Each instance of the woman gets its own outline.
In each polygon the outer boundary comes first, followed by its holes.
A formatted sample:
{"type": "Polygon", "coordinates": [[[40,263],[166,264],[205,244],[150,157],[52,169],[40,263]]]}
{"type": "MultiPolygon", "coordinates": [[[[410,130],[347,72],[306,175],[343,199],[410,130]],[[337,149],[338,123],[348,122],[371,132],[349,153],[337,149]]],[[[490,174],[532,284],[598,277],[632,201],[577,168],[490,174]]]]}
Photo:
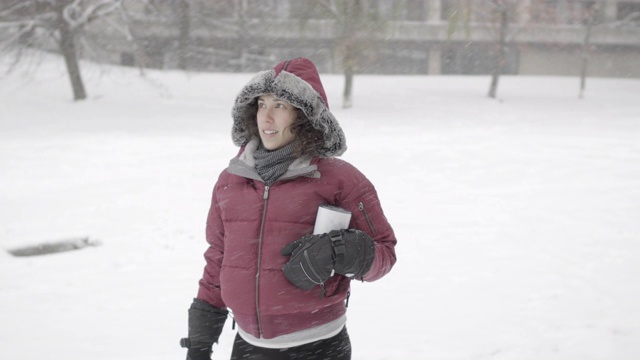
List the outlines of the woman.
{"type": "Polygon", "coordinates": [[[315,65],[308,59],[299,58],[279,63],[274,69],[258,73],[240,92],[233,108],[233,142],[241,147],[239,153],[221,174],[213,190],[212,202],[207,221],[206,234],[209,247],[205,253],[206,264],[197,295],[189,310],[189,337],[181,342],[188,350],[187,359],[210,359],[212,343],[217,342],[230,308],[239,327],[232,351],[232,359],[306,359],[311,354],[321,354],[323,359],[351,359],[351,347],[346,328],[346,308],[351,278],[373,282],[388,273],[395,263],[395,236],[382,211],[375,189],[368,179],[353,166],[336,158],[346,150],[345,137],[338,123],[329,110],[327,99],[315,65]],[[311,236],[319,205],[330,205],[340,207],[352,213],[349,229],[311,236]]]}

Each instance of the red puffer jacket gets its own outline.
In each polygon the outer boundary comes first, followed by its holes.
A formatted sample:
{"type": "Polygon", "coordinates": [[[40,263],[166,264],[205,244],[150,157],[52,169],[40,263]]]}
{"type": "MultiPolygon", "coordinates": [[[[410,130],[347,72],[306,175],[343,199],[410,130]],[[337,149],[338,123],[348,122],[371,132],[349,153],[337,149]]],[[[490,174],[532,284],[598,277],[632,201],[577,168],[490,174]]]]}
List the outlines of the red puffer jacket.
{"type": "Polygon", "coordinates": [[[345,301],[351,280],[339,274],[329,278],[325,284],[324,297],[320,286],[308,291],[294,287],[284,276],[282,269],[289,258],[281,255],[280,251],[284,246],[306,234],[312,233],[318,206],[328,204],[341,207],[352,212],[350,228],[364,230],[375,240],[376,248],[375,260],[370,270],[364,277],[364,281],[375,281],[390,271],[396,261],[395,250],[396,239],[392,229],[384,215],[374,186],[361,172],[347,162],[334,158],[297,159],[278,181],[269,187],[262,183],[251,162],[257,139],[248,143],[220,176],[215,186],[206,229],[207,240],[210,246],[205,254],[206,266],[199,290],[198,298],[218,307],[231,309],[238,325],[246,332],[256,337],[268,339],[324,324],[341,317],[346,312],[345,301]]]}

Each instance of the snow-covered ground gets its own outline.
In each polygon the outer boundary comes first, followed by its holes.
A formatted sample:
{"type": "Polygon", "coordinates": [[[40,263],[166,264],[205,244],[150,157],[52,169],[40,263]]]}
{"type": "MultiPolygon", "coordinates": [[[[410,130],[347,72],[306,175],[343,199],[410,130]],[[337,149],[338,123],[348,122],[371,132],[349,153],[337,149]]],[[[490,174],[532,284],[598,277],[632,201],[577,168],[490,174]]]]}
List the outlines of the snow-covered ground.
{"type": "MultiPolygon", "coordinates": [[[[586,99],[577,99],[578,79],[553,77],[502,77],[498,100],[487,99],[488,77],[392,76],[357,76],[353,109],[341,110],[342,76],[323,74],[330,104],[346,132],[349,148],[344,158],[359,167],[376,185],[388,217],[399,238],[396,269],[379,282],[353,285],[348,322],[356,359],[568,359],[636,360],[640,354],[640,79],[588,79],[586,99]]],[[[89,99],[74,104],[61,59],[48,57],[35,73],[25,73],[25,68],[0,79],[0,249],[0,343],[0,359],[121,360],[157,360],[185,358],[177,340],[186,334],[186,315],[203,268],[204,223],[214,180],[237,150],[232,144],[230,109],[236,93],[253,74],[206,74],[148,71],[143,79],[138,70],[83,64],[89,99]],[[101,246],[52,255],[16,258],[3,250],[80,236],[102,241],[101,246]]],[[[229,320],[213,359],[228,359],[234,333],[229,320]]]]}

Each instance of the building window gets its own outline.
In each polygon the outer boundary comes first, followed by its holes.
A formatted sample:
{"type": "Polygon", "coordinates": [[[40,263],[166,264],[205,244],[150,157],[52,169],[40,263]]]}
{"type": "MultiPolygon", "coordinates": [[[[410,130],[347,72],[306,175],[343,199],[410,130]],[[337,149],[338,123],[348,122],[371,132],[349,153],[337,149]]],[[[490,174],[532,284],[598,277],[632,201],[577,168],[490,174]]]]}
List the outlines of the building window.
{"type": "Polygon", "coordinates": [[[557,0],[534,0],[531,4],[529,9],[530,17],[531,21],[535,24],[555,24],[557,21],[557,0]]]}
{"type": "Polygon", "coordinates": [[[194,13],[202,17],[215,19],[232,18],[234,17],[235,10],[235,6],[232,0],[219,0],[205,3],[195,2],[194,13]]]}
{"type": "MultiPolygon", "coordinates": [[[[333,18],[331,12],[322,4],[317,1],[311,0],[295,0],[290,2],[290,17],[293,19],[305,20],[314,19],[329,19],[333,18]]],[[[338,8],[340,6],[335,6],[338,8]]]]}
{"type": "MultiPolygon", "coordinates": [[[[487,44],[473,43],[475,44],[455,45],[442,51],[442,74],[484,75],[491,74],[496,65],[494,44],[487,44]]],[[[505,55],[505,59],[506,63],[503,67],[502,74],[517,74],[519,65],[519,52],[513,47],[507,47],[505,55]]]]}
{"type": "Polygon", "coordinates": [[[629,25],[640,26],[640,2],[619,2],[617,5],[617,20],[626,22],[625,25],[629,25]]]}
{"type": "Polygon", "coordinates": [[[443,20],[448,21],[456,12],[460,11],[459,6],[457,1],[446,0],[442,0],[441,7],[441,20],[443,20]]]}
{"type": "Polygon", "coordinates": [[[280,18],[281,16],[278,12],[278,8],[277,4],[275,0],[247,0],[246,5],[247,6],[246,13],[249,18],[280,18]]]}
{"type": "Polygon", "coordinates": [[[426,19],[426,12],[425,5],[426,5],[425,1],[419,0],[406,0],[406,8],[407,12],[406,15],[406,19],[412,21],[422,21],[426,19]]]}

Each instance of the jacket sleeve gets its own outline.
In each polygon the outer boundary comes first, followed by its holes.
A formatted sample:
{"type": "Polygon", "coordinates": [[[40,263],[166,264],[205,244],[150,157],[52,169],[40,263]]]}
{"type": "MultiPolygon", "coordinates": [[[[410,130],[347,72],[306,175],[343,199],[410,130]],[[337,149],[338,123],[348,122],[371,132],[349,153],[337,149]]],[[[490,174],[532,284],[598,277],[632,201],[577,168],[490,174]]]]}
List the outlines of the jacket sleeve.
{"type": "Polygon", "coordinates": [[[375,243],[375,257],[371,268],[363,277],[363,281],[374,281],[380,279],[390,271],[396,262],[395,246],[397,242],[394,232],[383,212],[377,193],[373,185],[367,178],[354,168],[355,176],[349,176],[344,188],[344,199],[340,205],[352,212],[352,219],[349,227],[364,231],[372,237],[375,243]]]}
{"type": "Polygon", "coordinates": [[[220,275],[220,271],[224,255],[224,230],[219,205],[216,199],[216,194],[217,184],[213,191],[211,204],[206,223],[206,239],[209,246],[204,254],[206,262],[202,278],[199,282],[199,288],[197,298],[203,300],[212,305],[221,308],[226,308],[221,296],[220,275]]]}

